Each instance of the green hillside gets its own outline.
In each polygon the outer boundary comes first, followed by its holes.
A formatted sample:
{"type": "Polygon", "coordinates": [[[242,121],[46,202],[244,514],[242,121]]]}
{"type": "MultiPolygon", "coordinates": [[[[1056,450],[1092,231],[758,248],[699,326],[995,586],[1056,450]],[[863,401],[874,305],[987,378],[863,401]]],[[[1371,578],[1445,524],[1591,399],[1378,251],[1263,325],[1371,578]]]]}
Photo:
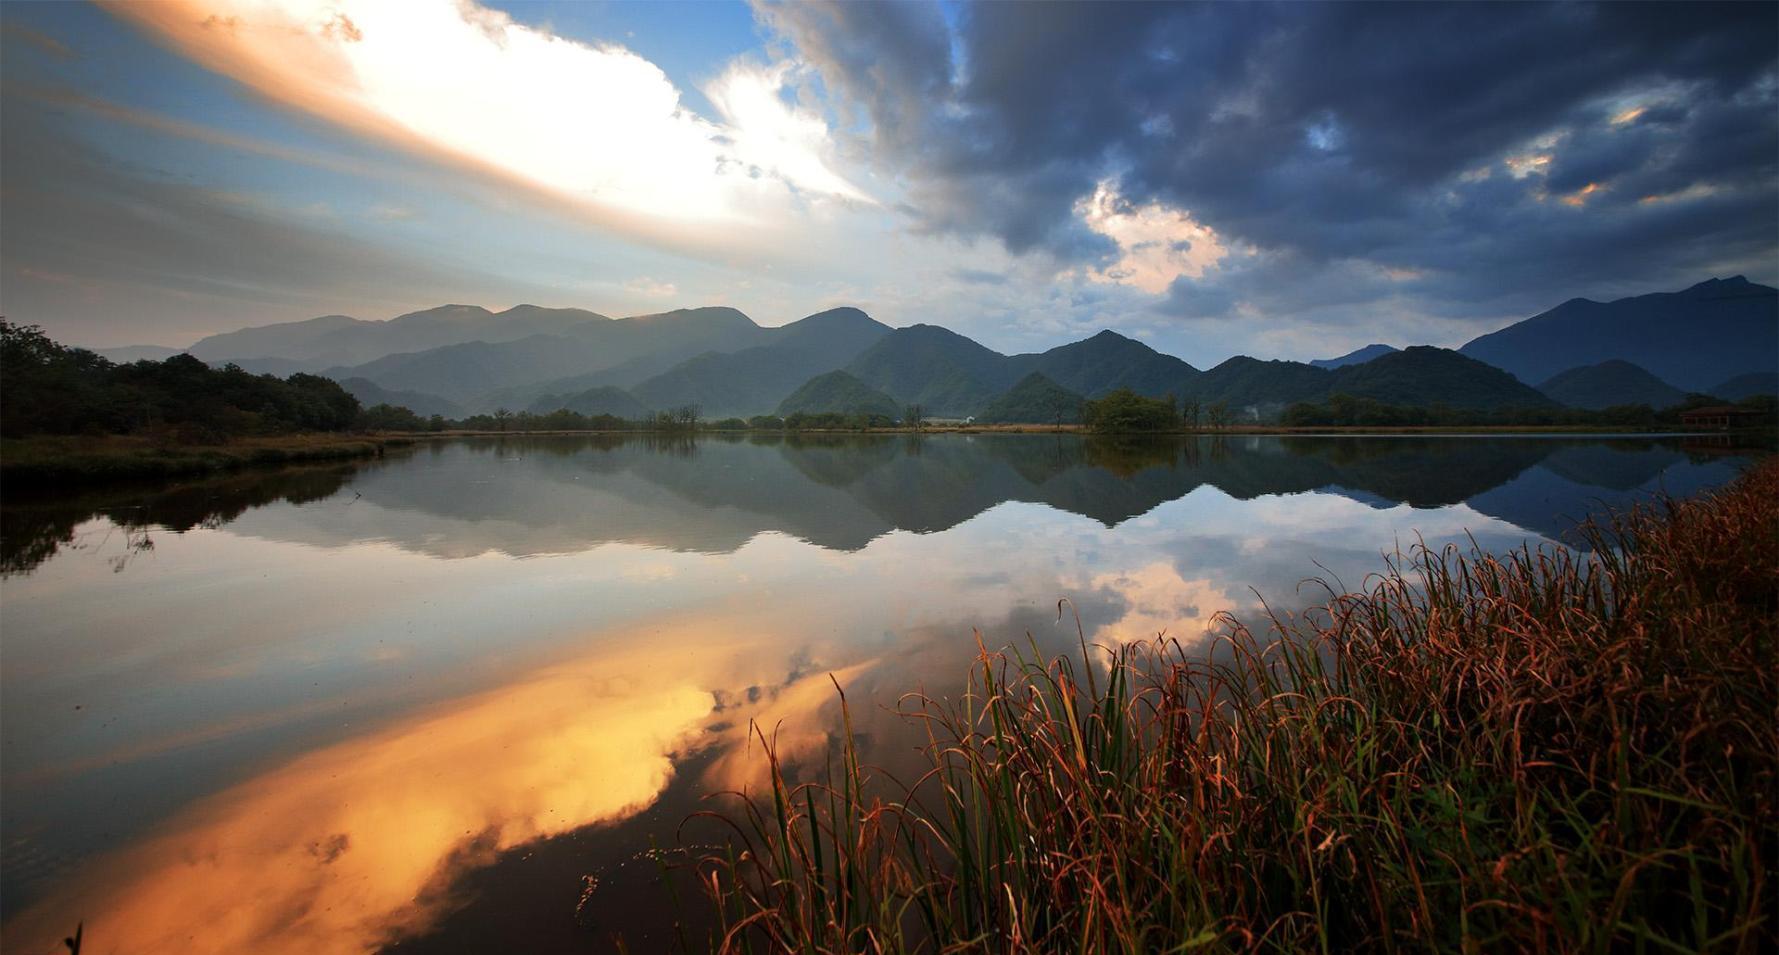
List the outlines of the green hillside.
{"type": "Polygon", "coordinates": [[[1454,351],[1428,346],[1413,346],[1360,364],[1344,366],[1330,373],[1326,393],[1340,393],[1396,405],[1425,406],[1440,404],[1459,409],[1536,408],[1553,406],[1553,400],[1500,369],[1454,351]]]}
{"type": "Polygon", "coordinates": [[[974,414],[1019,379],[1008,358],[966,337],[934,325],[917,325],[895,330],[861,354],[846,368],[853,376],[903,405],[920,403],[931,416],[960,417],[974,414]]]}
{"type": "Polygon", "coordinates": [[[1252,405],[1282,404],[1318,398],[1326,392],[1331,373],[1302,363],[1278,360],[1264,361],[1246,356],[1236,356],[1203,373],[1192,381],[1187,396],[1207,405],[1221,402],[1237,408],[1252,405]]]}
{"type": "Polygon", "coordinates": [[[895,400],[846,371],[834,371],[814,377],[796,390],[779,405],[776,413],[781,416],[803,413],[877,414],[892,418],[901,418],[902,408],[895,400]]]}
{"type": "Polygon", "coordinates": [[[628,392],[614,386],[598,386],[567,396],[546,395],[532,403],[526,410],[536,414],[546,414],[560,409],[564,409],[588,416],[610,415],[628,420],[637,420],[647,416],[649,409],[628,392]]]}
{"type": "Polygon", "coordinates": [[[697,404],[706,417],[752,416],[771,412],[783,399],[812,376],[843,367],[870,346],[890,333],[890,329],[856,308],[837,308],[810,316],[779,328],[765,330],[772,340],[767,344],[729,353],[711,352],[690,359],[641,383],[631,390],[639,400],[655,409],[697,404]]]}
{"type": "Polygon", "coordinates": [[[1183,395],[1189,384],[1202,373],[1181,359],[1160,353],[1145,344],[1108,330],[1081,341],[1057,347],[1042,353],[1013,356],[1010,361],[1015,368],[1031,373],[1040,373],[1057,385],[1088,397],[1098,397],[1122,387],[1148,397],[1163,397],[1168,394],[1183,395]]]}
{"type": "Polygon", "coordinates": [[[1684,393],[1639,366],[1623,360],[1610,360],[1597,364],[1570,369],[1555,376],[1538,386],[1538,390],[1555,401],[1570,407],[1592,409],[1641,404],[1657,409],[1668,408],[1684,400],[1684,393]]]}
{"type": "Polygon", "coordinates": [[[978,421],[989,423],[1076,423],[1080,421],[1084,399],[1082,395],[1064,388],[1041,373],[1033,372],[1022,379],[1010,389],[992,401],[976,416],[978,421]]]}

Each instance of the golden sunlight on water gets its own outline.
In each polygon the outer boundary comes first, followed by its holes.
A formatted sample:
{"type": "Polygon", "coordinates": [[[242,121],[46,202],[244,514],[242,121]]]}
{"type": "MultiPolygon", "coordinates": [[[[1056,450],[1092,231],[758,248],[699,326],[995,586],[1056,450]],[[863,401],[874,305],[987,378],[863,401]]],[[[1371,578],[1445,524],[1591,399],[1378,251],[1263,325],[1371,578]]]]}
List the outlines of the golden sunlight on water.
{"type": "MultiPolygon", "coordinates": [[[[714,636],[733,631],[710,620],[659,633],[658,641],[703,640],[690,665],[663,666],[660,654],[642,647],[548,668],[502,689],[484,692],[371,734],[314,752],[197,804],[139,844],[114,854],[7,926],[8,950],[50,952],[80,919],[101,951],[144,953],[362,953],[427,924],[449,900],[451,877],[522,843],[633,814],[653,802],[674,775],[674,757],[704,746],[728,750],[709,771],[712,783],[739,788],[760,765],[742,756],[750,716],[744,694],[720,694],[741,702],[724,706],[721,724],[709,725],[722,685],[747,684],[786,669],[754,636],[732,635],[723,646],[709,646],[714,636]]],[[[824,673],[803,676],[759,700],[761,721],[803,727],[786,745],[795,752],[823,744],[814,711],[832,700],[832,685],[824,673]]],[[[867,665],[852,665],[835,674],[848,680],[867,665]]]]}

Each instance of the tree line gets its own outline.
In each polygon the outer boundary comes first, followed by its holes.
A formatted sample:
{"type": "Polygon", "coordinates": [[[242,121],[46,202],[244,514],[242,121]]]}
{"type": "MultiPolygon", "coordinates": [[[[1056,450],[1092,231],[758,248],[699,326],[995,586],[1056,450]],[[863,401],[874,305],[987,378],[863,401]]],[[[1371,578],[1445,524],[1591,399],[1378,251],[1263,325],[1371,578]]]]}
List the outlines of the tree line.
{"type": "Polygon", "coordinates": [[[363,410],[358,417],[364,430],[403,432],[436,432],[462,430],[520,433],[560,431],[647,431],[651,432],[853,430],[890,427],[902,423],[883,414],[825,412],[817,413],[799,412],[786,416],[760,415],[747,418],[733,417],[707,421],[700,418],[697,405],[688,405],[633,420],[609,414],[588,415],[566,409],[546,413],[514,412],[503,409],[458,419],[449,419],[436,415],[424,419],[405,407],[380,404],[363,410]]]}
{"type": "Polygon", "coordinates": [[[163,360],[117,364],[87,349],[67,347],[47,337],[40,327],[0,321],[0,435],[11,437],[35,435],[164,433],[186,441],[214,441],[237,435],[347,430],[360,426],[360,402],[334,381],[317,375],[294,374],[283,380],[269,374],[255,375],[231,365],[216,369],[185,353],[163,360]]]}
{"type": "Polygon", "coordinates": [[[1596,410],[1561,407],[1484,409],[1456,409],[1436,403],[1426,406],[1396,405],[1344,394],[1334,394],[1322,403],[1298,402],[1285,407],[1280,422],[1288,427],[1352,426],[1357,427],[1476,426],[1594,426],[1624,428],[1679,427],[1681,414],[1695,408],[1731,404],[1771,414],[1779,400],[1771,395],[1755,395],[1733,403],[1707,394],[1689,394],[1681,403],[1660,410],[1645,404],[1620,405],[1596,410]]]}
{"type": "Polygon", "coordinates": [[[1226,402],[1217,402],[1206,405],[1196,399],[1188,398],[1183,401],[1172,393],[1160,398],[1147,397],[1122,387],[1098,399],[1087,400],[1082,405],[1082,420],[1089,431],[1116,434],[1226,429],[1236,423],[1237,417],[1226,402]]]}
{"type": "MultiPolygon", "coordinates": [[[[1590,426],[1620,428],[1680,427],[1682,413],[1698,407],[1732,404],[1715,396],[1694,393],[1672,407],[1656,409],[1646,405],[1624,405],[1595,410],[1562,407],[1477,409],[1454,408],[1436,402],[1426,406],[1390,404],[1372,399],[1337,393],[1322,402],[1296,402],[1285,407],[1278,420],[1284,427],[1465,427],[1488,426],[1590,426]]],[[[1240,419],[1225,401],[1204,405],[1192,398],[1182,401],[1172,395],[1161,398],[1146,397],[1122,388],[1099,399],[1084,402],[1082,418],[1089,431],[1116,434],[1230,429],[1240,419]]],[[[1733,404],[1772,415],[1779,399],[1771,395],[1755,395],[1733,404]]]]}

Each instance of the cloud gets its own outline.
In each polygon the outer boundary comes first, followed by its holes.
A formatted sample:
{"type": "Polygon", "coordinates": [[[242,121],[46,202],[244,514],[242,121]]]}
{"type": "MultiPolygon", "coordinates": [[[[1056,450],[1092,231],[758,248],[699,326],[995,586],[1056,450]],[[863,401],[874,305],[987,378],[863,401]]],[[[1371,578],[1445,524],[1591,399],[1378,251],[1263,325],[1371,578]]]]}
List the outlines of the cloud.
{"type": "Polygon", "coordinates": [[[1675,287],[1736,264],[1772,281],[1779,242],[1779,12],[1770,5],[1671,4],[1382,6],[1359,4],[966,4],[949,26],[933,6],[761,3],[758,16],[821,75],[821,87],[861,117],[882,174],[904,178],[908,212],[923,231],[996,239],[1014,254],[1040,253],[1101,280],[1138,277],[1145,292],[1193,298],[1200,314],[1242,314],[1274,324],[1304,323],[1304,317],[1274,308],[1305,297],[1290,288],[1259,288],[1256,277],[1287,278],[1270,264],[1192,274],[1185,263],[1131,257],[1132,242],[1109,237],[1097,197],[1109,180],[1130,209],[1173,210],[1218,240],[1321,275],[1313,284],[1343,299],[1361,291],[1434,319],[1497,316],[1586,293],[1675,287]],[[1416,282],[1377,282],[1384,271],[1420,276],[1416,282]]]}
{"type": "Polygon", "coordinates": [[[646,276],[634,279],[624,283],[624,290],[646,298],[670,298],[678,294],[678,290],[674,283],[655,280],[646,276]]]}
{"type": "Polygon", "coordinates": [[[1106,180],[1100,182],[1091,196],[1077,203],[1076,213],[1089,228],[1118,244],[1119,258],[1109,266],[1088,270],[1087,277],[1093,281],[1134,286],[1152,294],[1162,294],[1180,277],[1200,278],[1229,254],[1213,230],[1193,220],[1190,214],[1155,201],[1139,206],[1122,198],[1116,182],[1106,180]]]}
{"type": "Polygon", "coordinates": [[[184,0],[157,4],[113,4],[111,10],[151,30],[203,65],[232,77],[274,100],[444,163],[476,170],[569,201],[602,225],[665,241],[709,241],[708,226],[770,226],[804,202],[828,198],[868,204],[869,197],[830,167],[823,123],[778,98],[785,68],[736,65],[707,90],[726,120],[717,123],[693,113],[659,67],[619,45],[588,45],[515,22],[502,12],[450,0],[392,5],[363,0],[329,3],[184,0]]]}
{"type": "Polygon", "coordinates": [[[9,40],[16,38],[39,51],[59,60],[72,60],[78,58],[78,54],[66,44],[55,38],[38,31],[17,23],[7,23],[0,26],[0,37],[9,40]]]}

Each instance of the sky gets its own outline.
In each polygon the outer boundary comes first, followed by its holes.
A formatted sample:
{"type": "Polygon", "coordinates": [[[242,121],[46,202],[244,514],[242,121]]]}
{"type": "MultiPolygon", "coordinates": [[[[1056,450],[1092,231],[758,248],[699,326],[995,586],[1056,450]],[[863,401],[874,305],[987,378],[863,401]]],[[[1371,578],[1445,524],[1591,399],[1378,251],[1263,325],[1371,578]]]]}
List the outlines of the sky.
{"type": "Polygon", "coordinates": [[[471,0],[170,0],[153,4],[0,4],[0,313],[75,345],[186,344],[214,332],[335,313],[376,320],[443,303],[573,305],[616,316],[723,303],[773,326],[837,305],[855,305],[890,324],[939,323],[1005,352],[1039,350],[1113,328],[1204,368],[1235,354],[1300,359],[1330,356],[1370,343],[1455,345],[1578,296],[1608,300],[1736,274],[1779,285],[1779,4],[1544,4],[494,3],[471,0]]]}

